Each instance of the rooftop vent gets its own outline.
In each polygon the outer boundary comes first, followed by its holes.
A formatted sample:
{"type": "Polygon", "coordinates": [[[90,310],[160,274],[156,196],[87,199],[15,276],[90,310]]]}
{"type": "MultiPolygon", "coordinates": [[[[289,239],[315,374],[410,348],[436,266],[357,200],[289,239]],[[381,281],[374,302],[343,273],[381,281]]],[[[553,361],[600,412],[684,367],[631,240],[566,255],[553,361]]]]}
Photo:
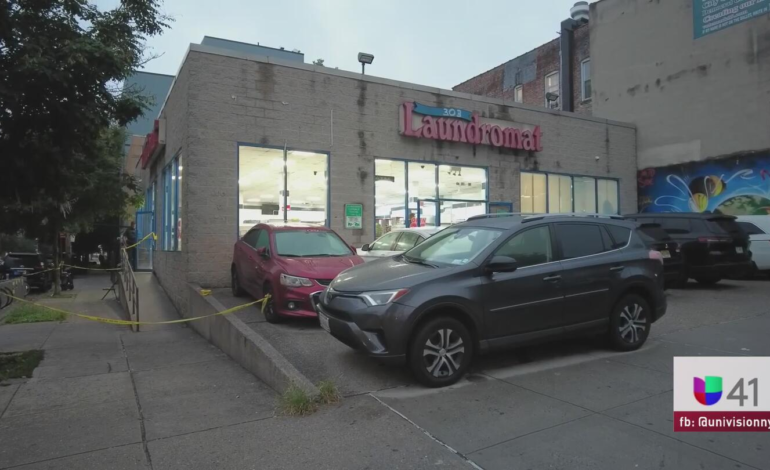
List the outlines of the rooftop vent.
{"type": "Polygon", "coordinates": [[[589,20],[589,5],[587,1],[579,1],[574,4],[570,11],[571,17],[575,21],[583,23],[587,23],[589,20]]]}

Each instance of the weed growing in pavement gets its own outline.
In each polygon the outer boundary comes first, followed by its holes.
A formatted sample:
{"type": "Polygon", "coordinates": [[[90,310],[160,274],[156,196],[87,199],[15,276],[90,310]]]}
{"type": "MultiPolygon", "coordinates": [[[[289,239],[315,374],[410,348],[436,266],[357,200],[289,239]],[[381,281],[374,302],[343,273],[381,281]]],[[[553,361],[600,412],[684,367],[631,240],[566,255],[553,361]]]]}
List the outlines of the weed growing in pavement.
{"type": "Polygon", "coordinates": [[[302,416],[312,414],[317,408],[317,404],[315,400],[313,400],[305,390],[292,383],[284,392],[280,399],[280,406],[282,413],[291,416],[302,416]]]}
{"type": "Polygon", "coordinates": [[[15,324],[54,321],[63,321],[66,317],[65,313],[58,312],[34,305],[29,304],[25,304],[17,307],[7,315],[4,321],[5,324],[15,324]]]}
{"type": "Polygon", "coordinates": [[[321,381],[318,386],[320,393],[318,399],[320,403],[325,404],[330,404],[337,403],[341,399],[341,395],[335,383],[329,380],[321,381]]]}

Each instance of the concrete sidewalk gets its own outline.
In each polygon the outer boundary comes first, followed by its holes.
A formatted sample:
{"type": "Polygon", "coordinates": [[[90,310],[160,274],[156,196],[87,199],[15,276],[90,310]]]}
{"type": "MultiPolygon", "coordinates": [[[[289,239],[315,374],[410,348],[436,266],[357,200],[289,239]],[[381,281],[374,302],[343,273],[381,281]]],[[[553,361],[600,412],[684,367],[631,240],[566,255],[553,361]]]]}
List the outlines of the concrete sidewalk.
{"type": "MultiPolygon", "coordinates": [[[[45,358],[31,378],[0,387],[0,469],[12,468],[29,469],[248,469],[327,468],[332,469],[471,468],[467,462],[368,395],[346,399],[338,405],[326,406],[313,416],[302,418],[275,416],[277,394],[187,327],[178,325],[153,326],[135,334],[127,328],[72,318],[64,322],[0,326],[0,351],[45,350],[45,358]]],[[[63,309],[114,318],[122,317],[115,298],[100,300],[110,280],[107,276],[93,275],[76,278],[75,298],[39,300],[63,309]]],[[[179,318],[152,274],[139,274],[142,320],[151,321],[179,318]]]]}

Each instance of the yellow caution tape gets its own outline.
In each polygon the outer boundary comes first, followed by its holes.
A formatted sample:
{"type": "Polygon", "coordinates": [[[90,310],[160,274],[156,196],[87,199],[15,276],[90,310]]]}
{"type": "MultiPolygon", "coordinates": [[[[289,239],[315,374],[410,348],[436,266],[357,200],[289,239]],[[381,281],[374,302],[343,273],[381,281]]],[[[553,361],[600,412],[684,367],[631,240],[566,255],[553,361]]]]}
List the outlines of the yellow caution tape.
{"type": "Polygon", "coordinates": [[[201,288],[200,293],[203,296],[207,296],[211,295],[212,291],[207,289],[202,289],[201,288]]]}
{"type": "Polygon", "coordinates": [[[47,272],[54,271],[58,270],[58,268],[52,268],[47,270],[36,272],[38,273],[27,274],[23,274],[23,277],[30,277],[45,273],[47,272]]]}
{"type": "Polygon", "coordinates": [[[264,308],[271,297],[269,294],[256,301],[235,307],[219,312],[213,314],[195,317],[175,320],[152,322],[130,321],[93,316],[64,310],[30,301],[10,295],[5,296],[21,302],[27,303],[68,315],[76,316],[84,319],[103,323],[119,325],[157,325],[183,323],[221,315],[229,314],[246,308],[261,303],[261,310],[264,314],[264,308]]]}
{"type": "Polygon", "coordinates": [[[108,271],[119,271],[123,269],[121,268],[101,268],[85,267],[70,265],[64,264],[61,266],[65,267],[77,269],[89,270],[108,271]]]}
{"type": "Polygon", "coordinates": [[[157,241],[157,236],[153,231],[146,236],[142,239],[136,243],[130,246],[125,247],[122,249],[127,250],[133,248],[137,246],[142,243],[149,238],[152,237],[154,241],[157,241]]]}

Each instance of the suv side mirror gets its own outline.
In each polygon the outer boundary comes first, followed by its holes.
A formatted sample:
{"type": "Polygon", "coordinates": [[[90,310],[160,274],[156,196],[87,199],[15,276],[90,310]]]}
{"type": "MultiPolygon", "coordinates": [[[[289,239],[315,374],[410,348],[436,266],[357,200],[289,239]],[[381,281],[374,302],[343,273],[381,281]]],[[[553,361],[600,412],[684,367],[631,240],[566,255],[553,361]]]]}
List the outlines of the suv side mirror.
{"type": "Polygon", "coordinates": [[[361,248],[362,251],[366,252],[371,251],[371,247],[370,244],[364,244],[361,248]]]}
{"type": "Polygon", "coordinates": [[[269,254],[266,247],[261,247],[256,250],[257,255],[263,258],[269,258],[269,254]]]}
{"type": "Polygon", "coordinates": [[[488,273],[503,273],[514,272],[518,267],[518,263],[514,258],[506,256],[494,256],[490,261],[485,268],[488,273]]]}

